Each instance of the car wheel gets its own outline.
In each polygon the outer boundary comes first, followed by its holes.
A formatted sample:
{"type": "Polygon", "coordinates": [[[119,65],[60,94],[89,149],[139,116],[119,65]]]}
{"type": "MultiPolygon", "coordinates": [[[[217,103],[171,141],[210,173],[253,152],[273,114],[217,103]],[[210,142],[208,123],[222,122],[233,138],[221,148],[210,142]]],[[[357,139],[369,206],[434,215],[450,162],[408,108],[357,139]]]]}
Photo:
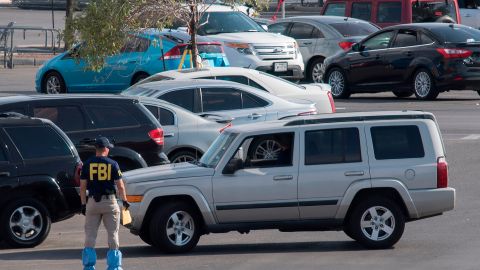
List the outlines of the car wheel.
{"type": "Polygon", "coordinates": [[[420,100],[432,100],[436,98],[437,97],[439,93],[436,88],[434,83],[433,78],[429,71],[425,69],[420,69],[414,74],[413,81],[413,87],[416,98],[420,100]]]}
{"type": "Polygon", "coordinates": [[[154,246],[163,251],[170,253],[179,253],[188,252],[196,246],[200,237],[200,219],[199,215],[189,204],[182,202],[178,202],[174,203],[170,203],[158,208],[151,220],[150,227],[149,225],[151,239],[154,246]]]}
{"type": "Polygon", "coordinates": [[[350,97],[350,93],[348,89],[348,86],[346,77],[341,69],[337,68],[333,68],[333,69],[329,71],[327,78],[328,84],[330,84],[331,88],[331,92],[334,98],[339,98],[341,99],[350,97]]]}
{"type": "Polygon", "coordinates": [[[144,230],[140,231],[139,236],[143,242],[144,241],[147,244],[151,246],[153,246],[153,243],[151,238],[150,235],[149,231],[148,230],[142,231],[144,230]]]}
{"type": "Polygon", "coordinates": [[[142,80],[148,77],[149,77],[149,75],[145,73],[138,73],[140,74],[136,74],[133,78],[131,82],[131,85],[133,85],[142,80]]]}
{"type": "Polygon", "coordinates": [[[59,94],[66,93],[66,86],[62,76],[57,72],[53,71],[51,71],[44,77],[42,89],[43,93],[50,94],[59,94]]]}
{"type": "Polygon", "coordinates": [[[324,60],[323,58],[319,58],[315,60],[314,60],[312,64],[311,63],[309,78],[313,83],[322,83],[323,81],[323,69],[322,67],[324,60]]]}
{"type": "Polygon", "coordinates": [[[188,151],[186,150],[184,151],[180,151],[169,157],[169,159],[171,162],[172,163],[179,163],[183,162],[194,163],[200,159],[202,155],[200,153],[196,153],[192,151],[188,151]]]}
{"type": "Polygon", "coordinates": [[[51,223],[47,208],[42,203],[35,199],[27,198],[29,199],[20,199],[8,204],[3,213],[1,220],[3,228],[1,232],[4,239],[9,246],[20,248],[27,248],[34,247],[42,243],[49,234],[51,223]]]}
{"type": "Polygon", "coordinates": [[[390,248],[400,239],[403,233],[405,224],[405,218],[398,204],[391,200],[383,197],[370,197],[359,203],[352,211],[348,225],[353,239],[357,240],[360,244],[368,248],[377,249],[390,248]]]}
{"type": "Polygon", "coordinates": [[[249,148],[248,156],[253,160],[274,160],[278,159],[278,156],[281,151],[281,144],[273,137],[266,137],[255,140],[249,148]]]}
{"type": "Polygon", "coordinates": [[[343,229],[344,233],[349,237],[354,240],[355,240],[355,239],[351,231],[350,232],[350,228],[349,226],[345,226],[343,229]]]}
{"type": "Polygon", "coordinates": [[[396,97],[401,98],[405,98],[409,97],[413,95],[413,92],[403,91],[393,91],[393,93],[396,97]]]}

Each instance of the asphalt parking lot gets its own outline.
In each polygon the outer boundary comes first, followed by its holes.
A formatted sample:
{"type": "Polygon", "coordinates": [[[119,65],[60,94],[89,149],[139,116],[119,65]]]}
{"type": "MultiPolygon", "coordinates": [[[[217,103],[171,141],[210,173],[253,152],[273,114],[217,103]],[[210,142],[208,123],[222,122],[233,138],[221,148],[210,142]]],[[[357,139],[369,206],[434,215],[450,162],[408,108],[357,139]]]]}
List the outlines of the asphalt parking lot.
{"type": "MultiPolygon", "coordinates": [[[[480,238],[476,237],[480,230],[480,213],[476,210],[480,207],[478,177],[478,166],[480,159],[480,96],[475,92],[452,92],[441,94],[437,101],[419,102],[412,98],[398,100],[391,93],[354,95],[350,100],[335,102],[339,112],[378,110],[423,110],[433,112],[438,118],[443,135],[450,167],[450,185],[457,189],[457,204],[455,210],[440,216],[407,224],[403,239],[391,250],[365,250],[341,232],[309,232],[283,233],[271,230],[265,231],[256,231],[246,235],[235,233],[210,235],[202,237],[197,248],[191,253],[184,255],[168,255],[159,253],[145,244],[137,237],[132,235],[125,229],[121,230],[120,236],[125,269],[229,269],[233,270],[262,269],[442,269],[478,269],[477,257],[480,250],[480,238]]],[[[81,267],[81,251],[83,247],[83,216],[76,217],[53,225],[49,236],[43,244],[35,248],[18,250],[10,249],[0,244],[0,269],[38,269],[42,270],[69,269],[77,269],[81,267]]],[[[33,79],[37,68],[21,67],[13,70],[0,69],[0,95],[25,94],[33,94],[33,79]]],[[[98,241],[99,269],[105,268],[106,240],[105,231],[101,230],[98,241]]]]}

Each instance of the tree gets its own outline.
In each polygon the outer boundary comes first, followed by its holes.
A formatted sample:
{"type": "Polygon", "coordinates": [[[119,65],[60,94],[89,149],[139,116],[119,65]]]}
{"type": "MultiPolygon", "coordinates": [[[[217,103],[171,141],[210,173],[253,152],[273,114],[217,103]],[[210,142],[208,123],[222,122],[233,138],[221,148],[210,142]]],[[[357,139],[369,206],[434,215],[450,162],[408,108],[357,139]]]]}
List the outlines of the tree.
{"type": "MultiPolygon", "coordinates": [[[[88,6],[80,15],[75,17],[72,24],[72,28],[75,34],[70,37],[66,36],[66,43],[82,42],[82,49],[77,52],[75,57],[85,59],[88,64],[88,68],[99,71],[104,65],[106,57],[119,53],[129,34],[148,28],[162,28],[170,26],[175,22],[187,27],[191,37],[192,60],[195,68],[198,66],[198,50],[196,44],[197,29],[201,26],[199,22],[207,9],[215,2],[234,7],[239,4],[237,0],[143,0],[92,0],[88,6]]],[[[269,0],[243,0],[243,4],[258,11],[268,6],[269,0]]]]}
{"type": "Polygon", "coordinates": [[[75,9],[76,0],[67,0],[66,3],[66,11],[65,26],[64,35],[66,36],[65,41],[65,49],[70,49],[73,44],[69,43],[72,42],[74,38],[73,34],[74,35],[72,27],[73,20],[73,16],[75,9]]]}

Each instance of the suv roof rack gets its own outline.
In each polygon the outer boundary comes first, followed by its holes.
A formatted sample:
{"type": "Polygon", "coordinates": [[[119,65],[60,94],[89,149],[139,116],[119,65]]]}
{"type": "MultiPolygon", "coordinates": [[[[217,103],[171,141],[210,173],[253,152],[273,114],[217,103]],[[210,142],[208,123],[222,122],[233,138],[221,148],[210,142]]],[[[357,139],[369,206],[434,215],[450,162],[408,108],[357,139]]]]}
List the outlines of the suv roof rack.
{"type": "Polygon", "coordinates": [[[293,126],[308,125],[329,123],[348,122],[371,121],[391,120],[414,119],[424,119],[435,120],[433,116],[429,114],[413,114],[409,115],[380,115],[358,116],[335,117],[323,118],[318,118],[300,119],[288,122],[283,126],[293,126]]]}

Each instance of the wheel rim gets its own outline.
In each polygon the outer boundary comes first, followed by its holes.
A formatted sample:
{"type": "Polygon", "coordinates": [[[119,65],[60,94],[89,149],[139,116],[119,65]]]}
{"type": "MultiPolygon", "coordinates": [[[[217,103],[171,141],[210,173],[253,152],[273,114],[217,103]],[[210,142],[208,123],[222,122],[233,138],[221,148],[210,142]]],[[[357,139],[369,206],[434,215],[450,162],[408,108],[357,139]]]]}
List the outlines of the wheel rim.
{"type": "Polygon", "coordinates": [[[175,157],[175,159],[171,162],[174,163],[180,163],[184,162],[193,163],[197,161],[197,159],[190,155],[182,155],[175,157]]]}
{"type": "Polygon", "coordinates": [[[177,211],[171,215],[167,222],[166,232],[169,240],[173,245],[178,246],[183,246],[189,243],[193,237],[195,232],[195,228],[194,221],[191,215],[184,211],[177,211]]]}
{"type": "Polygon", "coordinates": [[[11,232],[17,239],[25,241],[31,240],[39,235],[43,227],[43,219],[40,212],[36,208],[29,206],[21,206],[13,211],[10,217],[9,222],[11,232]]]}
{"type": "Polygon", "coordinates": [[[277,141],[273,140],[264,140],[259,144],[255,150],[254,157],[254,159],[267,160],[273,160],[277,159],[279,154],[281,150],[281,146],[280,145],[277,141]]]}
{"type": "Polygon", "coordinates": [[[337,96],[341,95],[344,90],[345,83],[344,80],[343,76],[341,72],[336,70],[331,73],[329,77],[329,83],[331,86],[331,90],[333,95],[337,96]]]}
{"type": "Polygon", "coordinates": [[[61,93],[61,86],[59,78],[58,78],[55,76],[51,76],[47,79],[46,84],[46,92],[49,94],[57,94],[61,93]]]}
{"type": "Polygon", "coordinates": [[[427,73],[422,71],[418,73],[415,79],[415,91],[419,97],[425,97],[430,93],[431,87],[431,82],[430,77],[427,73]]]}
{"type": "Polygon", "coordinates": [[[321,83],[322,81],[323,74],[322,67],[323,64],[321,63],[317,63],[312,69],[312,81],[316,83],[321,83]]]}
{"type": "Polygon", "coordinates": [[[384,240],[388,238],[393,234],[395,227],[395,219],[393,213],[388,209],[384,207],[380,206],[375,206],[366,210],[362,216],[361,221],[361,230],[365,237],[371,240],[376,241],[380,241],[384,240]]]}

